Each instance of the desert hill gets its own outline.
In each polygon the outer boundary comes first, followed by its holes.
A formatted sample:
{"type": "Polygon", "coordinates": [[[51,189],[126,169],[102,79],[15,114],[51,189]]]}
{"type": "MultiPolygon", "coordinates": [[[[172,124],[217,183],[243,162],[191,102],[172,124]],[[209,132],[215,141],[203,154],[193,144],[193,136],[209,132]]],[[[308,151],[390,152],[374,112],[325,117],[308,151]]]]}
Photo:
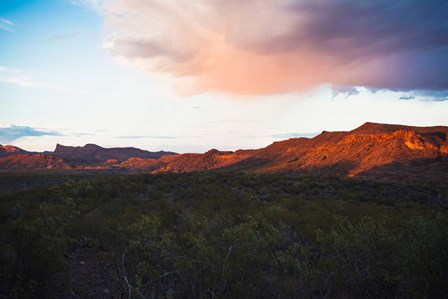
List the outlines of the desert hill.
{"type": "Polygon", "coordinates": [[[50,155],[40,154],[17,154],[0,158],[0,169],[15,170],[36,170],[51,169],[55,170],[70,169],[70,165],[63,160],[50,155]]]}
{"type": "Polygon", "coordinates": [[[367,123],[351,131],[331,132],[325,131],[313,138],[294,138],[273,143],[265,148],[253,150],[240,150],[233,152],[224,152],[214,149],[202,154],[177,154],[170,152],[149,152],[134,148],[105,148],[92,144],[88,144],[82,147],[57,146],[55,151],[42,154],[23,154],[23,150],[11,146],[7,156],[0,157],[0,170],[41,168],[50,169],[87,169],[91,168],[110,169],[120,169],[155,173],[164,172],[188,172],[214,170],[219,171],[245,171],[265,173],[270,172],[293,172],[329,175],[354,176],[364,175],[371,171],[378,174],[403,170],[407,173],[428,171],[442,173],[448,164],[448,127],[439,126],[431,127],[417,127],[372,123],[367,123]],[[36,162],[40,159],[47,162],[36,162]]]}
{"type": "MultiPolygon", "coordinates": [[[[434,163],[438,161],[445,162],[445,158],[448,157],[448,127],[416,127],[370,123],[367,123],[352,131],[342,132],[324,132],[313,138],[294,138],[274,143],[264,148],[256,150],[241,150],[234,152],[223,152],[212,150],[202,154],[184,154],[165,157],[146,164],[141,161],[139,165],[134,164],[133,167],[141,167],[154,172],[180,172],[201,171],[214,169],[227,170],[238,170],[260,172],[300,172],[336,175],[355,176],[375,168],[392,164],[410,167],[408,163],[413,163],[421,168],[422,161],[434,163]]],[[[123,166],[130,165],[124,162],[123,166]]]]}
{"type": "Polygon", "coordinates": [[[28,153],[28,152],[20,148],[10,145],[1,145],[0,143],[0,158],[3,157],[20,154],[23,154],[28,153]]]}
{"type": "Polygon", "coordinates": [[[133,157],[138,158],[153,159],[157,159],[165,155],[172,155],[176,153],[163,151],[155,152],[151,152],[132,147],[118,148],[104,148],[94,144],[87,144],[81,147],[65,146],[57,144],[55,151],[49,154],[53,155],[53,156],[67,160],[87,163],[104,162],[113,159],[119,161],[123,161],[133,157]]]}

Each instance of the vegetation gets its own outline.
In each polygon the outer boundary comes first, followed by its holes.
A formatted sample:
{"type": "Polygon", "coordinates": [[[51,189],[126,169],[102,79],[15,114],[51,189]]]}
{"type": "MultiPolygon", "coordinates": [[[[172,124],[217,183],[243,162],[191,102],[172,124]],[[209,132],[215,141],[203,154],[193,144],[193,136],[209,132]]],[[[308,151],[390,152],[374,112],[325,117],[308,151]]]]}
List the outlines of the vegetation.
{"type": "MultiPolygon", "coordinates": [[[[448,293],[448,219],[446,211],[448,200],[448,187],[442,184],[385,182],[334,178],[206,172],[202,173],[144,175],[57,175],[46,177],[51,182],[36,190],[36,184],[26,183],[31,189],[7,186],[0,197],[0,298],[96,298],[101,297],[146,298],[378,298],[386,297],[427,298],[443,298],[448,293]]],[[[27,181],[42,180],[41,176],[21,178],[27,181]]],[[[4,175],[0,180],[0,187],[6,181],[12,180],[4,175]]]]}

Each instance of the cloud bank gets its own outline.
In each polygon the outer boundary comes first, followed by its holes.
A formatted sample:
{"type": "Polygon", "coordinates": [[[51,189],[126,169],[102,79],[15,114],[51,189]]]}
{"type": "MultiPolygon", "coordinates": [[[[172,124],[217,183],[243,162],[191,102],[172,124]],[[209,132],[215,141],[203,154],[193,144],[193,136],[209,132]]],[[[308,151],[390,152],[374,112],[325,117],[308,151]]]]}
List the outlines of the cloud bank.
{"type": "Polygon", "coordinates": [[[153,72],[167,73],[178,79],[177,90],[189,93],[196,93],[211,90],[230,92],[240,94],[263,95],[303,90],[325,83],[348,87],[359,86],[397,90],[448,90],[448,17],[448,3],[442,0],[374,1],[342,0],[327,1],[303,0],[200,0],[191,1],[175,0],[110,0],[98,5],[109,29],[112,33],[104,43],[107,51],[119,61],[153,72]]]}
{"type": "Polygon", "coordinates": [[[26,126],[11,125],[8,127],[0,127],[0,142],[9,142],[13,141],[22,137],[35,136],[64,136],[59,132],[42,130],[26,126]]]}

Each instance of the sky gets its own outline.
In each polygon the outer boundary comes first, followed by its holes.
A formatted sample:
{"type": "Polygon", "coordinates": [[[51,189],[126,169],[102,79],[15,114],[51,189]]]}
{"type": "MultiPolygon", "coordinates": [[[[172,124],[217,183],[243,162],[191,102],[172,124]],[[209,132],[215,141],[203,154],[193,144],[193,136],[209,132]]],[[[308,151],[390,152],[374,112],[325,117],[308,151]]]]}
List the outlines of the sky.
{"type": "Polygon", "coordinates": [[[297,137],[312,137],[323,131],[351,130],[368,121],[419,126],[448,125],[448,0],[399,0],[395,1],[335,0],[190,0],[0,0],[0,144],[12,144],[31,151],[53,150],[57,143],[76,146],[93,143],[106,147],[132,146],[152,151],[203,152],[209,149],[232,150],[264,147],[275,141],[297,137]]]}

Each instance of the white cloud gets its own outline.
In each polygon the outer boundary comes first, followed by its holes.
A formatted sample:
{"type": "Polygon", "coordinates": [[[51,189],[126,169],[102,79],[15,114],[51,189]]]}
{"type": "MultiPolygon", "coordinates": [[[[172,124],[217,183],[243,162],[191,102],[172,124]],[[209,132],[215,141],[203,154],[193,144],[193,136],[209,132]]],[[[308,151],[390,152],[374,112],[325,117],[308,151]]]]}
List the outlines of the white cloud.
{"type": "Polygon", "coordinates": [[[0,66],[0,82],[2,82],[14,85],[25,88],[41,89],[48,90],[77,95],[86,96],[112,97],[117,97],[117,94],[100,93],[83,90],[75,90],[71,88],[68,88],[54,84],[45,83],[35,79],[27,73],[19,69],[0,66]]]}
{"type": "Polygon", "coordinates": [[[77,38],[79,35],[79,33],[75,32],[74,33],[60,34],[56,34],[49,36],[48,40],[51,41],[59,41],[64,40],[77,38]]]}
{"type": "Polygon", "coordinates": [[[45,89],[58,90],[59,88],[53,85],[40,82],[35,80],[28,75],[22,71],[18,69],[5,67],[0,65],[0,81],[3,82],[23,87],[34,88],[41,88],[45,89]]]}
{"type": "Polygon", "coordinates": [[[69,3],[75,6],[82,6],[91,7],[95,9],[99,10],[101,5],[102,5],[108,0],[68,0],[69,3]]]}
{"type": "Polygon", "coordinates": [[[0,29],[2,30],[11,32],[14,31],[15,24],[11,21],[3,18],[0,18],[0,29]]]}
{"type": "Polygon", "coordinates": [[[6,25],[10,26],[14,26],[16,25],[12,22],[6,19],[2,18],[0,18],[0,21],[6,25]]]}

